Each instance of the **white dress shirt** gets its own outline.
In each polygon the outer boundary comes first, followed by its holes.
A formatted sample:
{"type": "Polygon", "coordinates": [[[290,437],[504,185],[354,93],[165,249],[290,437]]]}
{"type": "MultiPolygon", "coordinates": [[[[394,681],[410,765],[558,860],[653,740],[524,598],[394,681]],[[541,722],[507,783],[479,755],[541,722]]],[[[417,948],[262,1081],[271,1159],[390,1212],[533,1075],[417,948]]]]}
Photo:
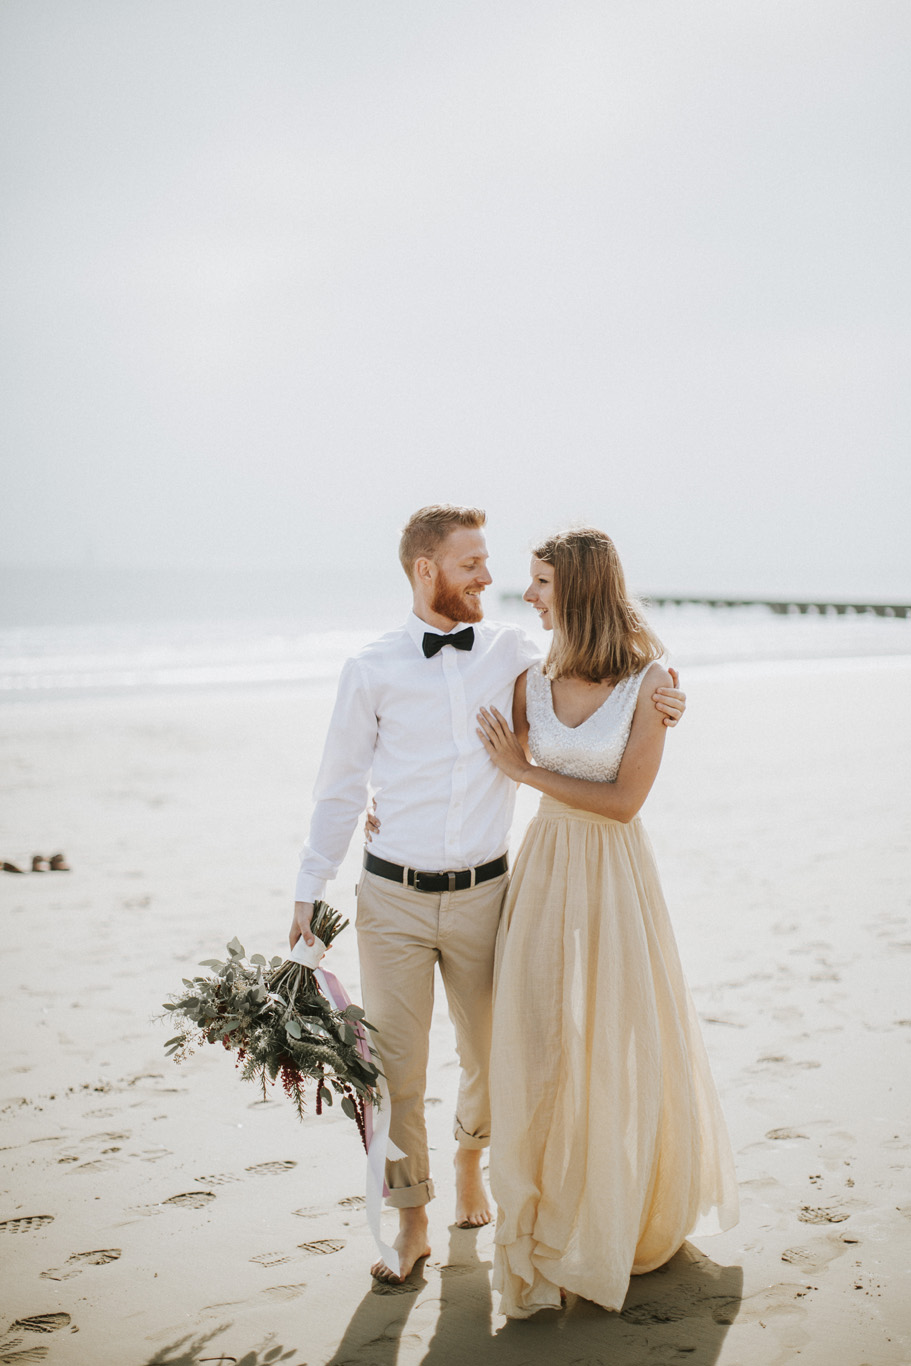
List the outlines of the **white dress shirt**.
{"type": "Polygon", "coordinates": [[[315,807],[297,881],[296,900],[309,902],[323,896],[326,882],[335,877],[357,826],[362,822],[370,783],[376,796],[380,832],[373,837],[370,850],[383,859],[424,871],[456,870],[478,866],[502,855],[507,848],[516,790],[514,783],[492,764],[477,734],[477,714],[481,706],[494,706],[510,720],[514,680],[541,656],[539,648],[518,627],[484,621],[474,624],[475,640],[470,652],[446,646],[428,660],[421,649],[425,632],[439,633],[411,613],[404,625],[373,642],[345,663],[314,792],[315,807]]]}

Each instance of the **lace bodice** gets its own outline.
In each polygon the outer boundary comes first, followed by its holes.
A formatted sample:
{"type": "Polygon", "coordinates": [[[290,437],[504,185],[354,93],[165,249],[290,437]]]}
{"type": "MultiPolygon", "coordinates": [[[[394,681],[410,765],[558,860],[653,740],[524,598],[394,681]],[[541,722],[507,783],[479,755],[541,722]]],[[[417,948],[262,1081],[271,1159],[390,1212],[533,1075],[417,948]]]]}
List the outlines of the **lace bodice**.
{"type": "Polygon", "coordinates": [[[528,670],[526,703],[529,728],[529,745],[535,763],[565,775],[596,781],[616,781],[630,732],[641,683],[647,668],[617,684],[599,708],[578,727],[570,728],[559,721],[554,713],[550,681],[541,671],[537,663],[528,670]]]}

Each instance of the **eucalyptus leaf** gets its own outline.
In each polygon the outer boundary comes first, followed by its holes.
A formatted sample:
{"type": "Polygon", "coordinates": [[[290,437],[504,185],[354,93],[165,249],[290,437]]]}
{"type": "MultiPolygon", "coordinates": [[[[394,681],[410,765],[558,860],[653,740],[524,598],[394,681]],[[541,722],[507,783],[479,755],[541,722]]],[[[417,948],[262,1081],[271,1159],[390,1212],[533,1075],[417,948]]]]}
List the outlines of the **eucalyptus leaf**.
{"type": "Polygon", "coordinates": [[[301,1026],[297,1021],[292,1019],[287,1022],[285,1027],[288,1035],[292,1038],[299,1040],[302,1036],[301,1026]]]}
{"type": "Polygon", "coordinates": [[[354,1104],[350,1097],[346,1095],[342,1097],[341,1108],[348,1118],[355,1120],[357,1112],[354,1104]]]}
{"type": "Polygon", "coordinates": [[[265,966],[266,960],[261,954],[255,954],[250,957],[249,961],[253,964],[258,965],[265,966]]]}
{"type": "Polygon", "coordinates": [[[222,960],[209,959],[207,960],[203,960],[198,964],[201,966],[206,966],[220,971],[225,965],[222,960]]]}
{"type": "Polygon", "coordinates": [[[243,958],[245,955],[244,947],[236,936],[226,946],[232,957],[243,958]]]}
{"type": "Polygon", "coordinates": [[[322,1084],[319,1088],[319,1094],[322,1104],[327,1105],[333,1105],[333,1098],[331,1090],[322,1084]]]}
{"type": "Polygon", "coordinates": [[[342,1013],[347,1020],[362,1021],[365,1017],[365,1011],[361,1008],[352,1002],[342,1013]]]}

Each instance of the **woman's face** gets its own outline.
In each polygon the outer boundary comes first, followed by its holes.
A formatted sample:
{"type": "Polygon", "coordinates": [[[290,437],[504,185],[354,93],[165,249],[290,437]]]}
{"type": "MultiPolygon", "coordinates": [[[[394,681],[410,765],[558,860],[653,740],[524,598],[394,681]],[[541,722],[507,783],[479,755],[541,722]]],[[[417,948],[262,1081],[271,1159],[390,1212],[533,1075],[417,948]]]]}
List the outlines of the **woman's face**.
{"type": "Polygon", "coordinates": [[[548,631],[553,630],[552,609],[554,590],[554,570],[553,566],[532,556],[530,568],[531,581],[523,596],[525,601],[532,605],[539,614],[542,627],[548,631]]]}

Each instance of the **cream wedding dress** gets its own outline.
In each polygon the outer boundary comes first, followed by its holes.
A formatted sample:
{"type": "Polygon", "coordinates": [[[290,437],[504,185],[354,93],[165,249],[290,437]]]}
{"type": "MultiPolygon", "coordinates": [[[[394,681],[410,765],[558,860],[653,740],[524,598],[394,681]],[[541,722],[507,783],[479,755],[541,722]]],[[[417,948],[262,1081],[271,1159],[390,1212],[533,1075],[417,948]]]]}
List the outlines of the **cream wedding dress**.
{"type": "MultiPolygon", "coordinates": [[[[622,1306],[631,1276],[666,1263],[690,1233],[705,1234],[729,1228],[737,1221],[737,1190],[729,1141],[692,1002],[685,982],[650,843],[638,816],[627,824],[572,808],[544,795],[523,842],[507,893],[497,952],[491,1083],[492,1111],[491,1188],[498,1207],[494,1285],[501,1293],[501,1313],[521,1318],[560,1302],[560,1287],[613,1310],[622,1306]]],[[[575,777],[612,781],[617,778],[645,670],[617,685],[601,707],[576,729],[563,726],[554,714],[549,681],[536,665],[527,676],[527,706],[532,754],[538,764],[575,777]]]]}

